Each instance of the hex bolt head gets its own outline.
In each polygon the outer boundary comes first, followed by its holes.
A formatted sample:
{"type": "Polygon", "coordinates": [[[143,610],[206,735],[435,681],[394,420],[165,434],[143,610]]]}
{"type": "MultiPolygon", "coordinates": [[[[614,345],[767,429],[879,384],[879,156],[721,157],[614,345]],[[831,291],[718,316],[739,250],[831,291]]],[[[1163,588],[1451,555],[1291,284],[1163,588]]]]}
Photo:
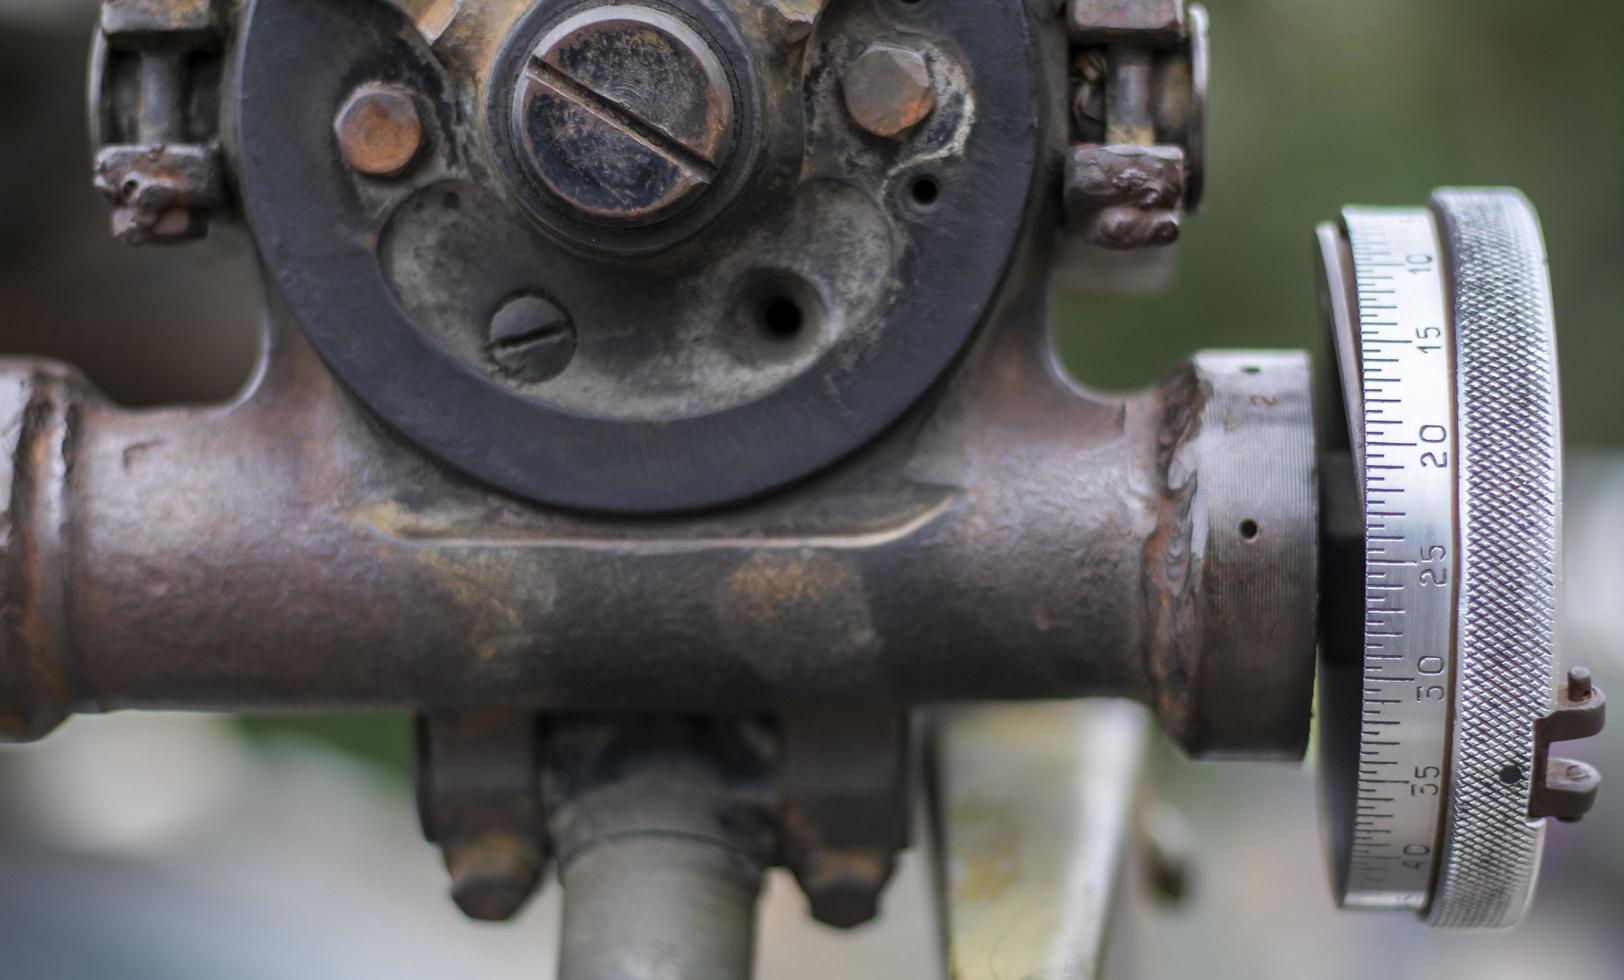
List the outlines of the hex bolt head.
{"type": "Polygon", "coordinates": [[[342,157],[352,169],[369,176],[384,178],[401,176],[417,158],[424,144],[424,128],[415,100],[411,93],[397,87],[376,85],[363,85],[355,91],[337,113],[334,127],[342,157]]]}
{"type": "Polygon", "coordinates": [[[520,381],[540,383],[560,375],[573,359],[576,349],[576,331],[567,314],[551,301],[536,295],[528,294],[509,299],[493,316],[489,328],[486,348],[489,355],[502,371],[520,381]]]}
{"type": "Polygon", "coordinates": [[[843,78],[844,98],[849,113],[857,125],[873,135],[894,139],[904,138],[934,110],[935,100],[928,64],[919,52],[877,43],[852,63],[843,78]]]}
{"type": "Polygon", "coordinates": [[[488,922],[497,922],[509,920],[522,908],[540,884],[543,863],[541,849],[534,843],[512,834],[488,833],[471,840],[448,846],[445,852],[445,862],[452,881],[451,892],[453,900],[460,910],[471,919],[488,922]]]}
{"type": "Polygon", "coordinates": [[[512,136],[520,163],[535,188],[572,213],[600,225],[641,226],[664,220],[696,200],[715,180],[734,148],[734,95],[723,64],[707,42],[683,20],[651,8],[630,4],[595,7],[566,19],[542,37],[518,81],[512,106],[512,136]]]}

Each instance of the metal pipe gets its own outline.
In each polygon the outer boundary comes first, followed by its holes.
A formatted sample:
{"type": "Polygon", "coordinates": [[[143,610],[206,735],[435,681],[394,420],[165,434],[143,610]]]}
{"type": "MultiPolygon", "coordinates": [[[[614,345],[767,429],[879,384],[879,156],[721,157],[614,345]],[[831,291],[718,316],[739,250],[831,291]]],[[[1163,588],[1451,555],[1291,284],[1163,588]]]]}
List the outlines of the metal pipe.
{"type": "Polygon", "coordinates": [[[596,846],[571,863],[563,875],[565,895],[558,980],[747,980],[752,974],[756,901],[763,871],[762,866],[733,849],[708,841],[671,835],[618,838],[596,846]]]}
{"type": "Polygon", "coordinates": [[[11,535],[4,557],[10,630],[1,646],[0,727],[9,738],[38,737],[69,710],[515,706],[533,710],[762,710],[814,704],[901,705],[943,700],[1118,695],[1153,703],[1174,736],[1193,747],[1293,753],[1305,735],[1312,650],[1313,553],[1312,468],[1301,361],[1262,358],[1259,375],[1197,361],[1146,392],[1111,398],[1080,391],[1054,365],[1039,291],[1027,289],[941,397],[863,453],[804,486],[724,513],[615,520],[532,508],[476,485],[410,450],[344,394],[291,328],[278,323],[262,374],[242,400],[223,408],[130,412],[112,407],[59,367],[9,361],[0,378],[9,393],[11,535]],[[1235,525],[1209,525],[1208,517],[1264,491],[1283,508],[1262,539],[1241,547],[1235,525]],[[1274,429],[1230,426],[1250,401],[1285,405],[1274,429]],[[1202,697],[1238,676],[1250,685],[1250,706],[1202,697]],[[1219,590],[1257,600],[1240,615],[1209,599],[1219,590]],[[1203,654],[1233,648],[1234,668],[1203,654]],[[1281,439],[1302,451],[1281,458],[1281,439]]]}
{"type": "Polygon", "coordinates": [[[757,721],[659,718],[554,722],[548,735],[550,757],[545,773],[548,816],[565,894],[559,980],[747,980],[751,976],[755,925],[754,907],[765,867],[776,850],[777,741],[757,721]]]}

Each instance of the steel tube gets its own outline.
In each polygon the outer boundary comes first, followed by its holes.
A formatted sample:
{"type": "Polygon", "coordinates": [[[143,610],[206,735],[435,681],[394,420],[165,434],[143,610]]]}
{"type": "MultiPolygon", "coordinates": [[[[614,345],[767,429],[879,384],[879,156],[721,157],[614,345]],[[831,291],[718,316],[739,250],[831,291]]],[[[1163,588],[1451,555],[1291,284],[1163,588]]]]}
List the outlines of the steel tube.
{"type": "Polygon", "coordinates": [[[752,974],[756,902],[763,868],[733,849],[705,840],[669,835],[610,840],[577,857],[564,874],[565,897],[558,977],[562,980],[747,980],[752,974]]]}
{"type": "MultiPolygon", "coordinates": [[[[1223,550],[1207,548],[1206,500],[1194,490],[1202,455],[1247,463],[1213,411],[1225,380],[1188,365],[1164,384],[1124,398],[1090,396],[1057,370],[1037,307],[972,354],[954,386],[879,443],[806,486],[724,513],[678,518],[613,519],[533,509],[468,481],[409,450],[346,396],[292,330],[280,326],[253,389],[231,407],[134,413],[115,408],[54,367],[11,361],[0,376],[9,391],[51,393],[10,403],[13,536],[5,556],[14,626],[0,653],[6,671],[31,680],[7,686],[0,724],[11,738],[37,737],[67,710],[522,707],[537,710],[765,710],[800,704],[900,705],[942,700],[1118,695],[1155,703],[1167,728],[1192,747],[1224,747],[1224,720],[1202,711],[1200,654],[1255,628],[1202,610],[1202,568],[1223,550]]],[[[1312,633],[1282,637],[1248,669],[1271,711],[1228,709],[1269,752],[1295,751],[1307,721],[1306,680],[1297,704],[1294,677],[1311,662],[1312,633]]],[[[1267,615],[1312,609],[1313,574],[1266,593],[1267,615]]],[[[1313,562],[1312,509],[1277,525],[1281,547],[1313,562]]],[[[1228,562],[1223,586],[1244,593],[1264,568],[1228,562]]],[[[1312,497],[1311,459],[1274,480],[1312,497]]],[[[1261,457],[1255,465],[1279,477],[1282,461],[1261,457]]]]}

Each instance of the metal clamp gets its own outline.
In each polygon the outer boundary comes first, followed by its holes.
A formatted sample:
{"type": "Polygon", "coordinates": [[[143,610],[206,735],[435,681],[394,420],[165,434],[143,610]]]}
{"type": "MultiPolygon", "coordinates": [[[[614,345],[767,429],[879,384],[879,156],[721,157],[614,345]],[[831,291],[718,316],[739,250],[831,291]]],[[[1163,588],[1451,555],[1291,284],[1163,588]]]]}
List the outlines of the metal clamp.
{"type": "Polygon", "coordinates": [[[520,711],[489,710],[436,713],[417,720],[417,788],[419,813],[425,837],[441,847],[452,884],[452,899],[468,917],[483,921],[505,921],[517,913],[538,888],[549,857],[546,821],[540,789],[542,754],[541,723],[534,715],[520,711]]]}
{"type": "Polygon", "coordinates": [[[90,95],[96,188],[115,206],[112,223],[114,238],[131,245],[180,243],[205,237],[211,212],[227,203],[215,110],[220,70],[219,15],[212,0],[105,0],[93,54],[90,95]]]}
{"type": "Polygon", "coordinates": [[[1170,244],[1178,239],[1183,211],[1197,209],[1204,189],[1206,93],[1208,75],[1207,14],[1198,4],[1186,9],[1183,0],[1071,0],[1067,15],[1068,35],[1077,47],[1072,115],[1077,139],[1066,160],[1065,199],[1067,222],[1084,241],[1110,249],[1125,250],[1170,244]]]}
{"type": "Polygon", "coordinates": [[[1589,671],[1576,666],[1568,672],[1565,686],[1558,693],[1555,709],[1534,724],[1534,748],[1529,813],[1531,819],[1550,816],[1565,822],[1577,821],[1593,807],[1599,790],[1600,774],[1594,766],[1580,761],[1550,756],[1551,743],[1591,737],[1600,733],[1605,723],[1605,697],[1601,689],[1594,686],[1589,671]]]}

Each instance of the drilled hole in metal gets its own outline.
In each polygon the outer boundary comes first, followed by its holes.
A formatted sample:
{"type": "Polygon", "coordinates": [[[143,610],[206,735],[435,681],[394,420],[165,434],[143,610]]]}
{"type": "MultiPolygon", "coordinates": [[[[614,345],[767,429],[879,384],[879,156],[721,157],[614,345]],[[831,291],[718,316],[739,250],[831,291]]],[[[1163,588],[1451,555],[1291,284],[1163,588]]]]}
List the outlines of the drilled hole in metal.
{"type": "Polygon", "coordinates": [[[799,303],[787,296],[776,295],[765,298],[760,311],[760,326],[764,334],[772,340],[790,340],[799,336],[805,324],[805,315],[799,303]]]}
{"type": "Polygon", "coordinates": [[[910,188],[911,195],[915,204],[922,208],[928,208],[934,206],[940,198],[940,186],[935,178],[928,176],[920,176],[913,181],[910,188]]]}

